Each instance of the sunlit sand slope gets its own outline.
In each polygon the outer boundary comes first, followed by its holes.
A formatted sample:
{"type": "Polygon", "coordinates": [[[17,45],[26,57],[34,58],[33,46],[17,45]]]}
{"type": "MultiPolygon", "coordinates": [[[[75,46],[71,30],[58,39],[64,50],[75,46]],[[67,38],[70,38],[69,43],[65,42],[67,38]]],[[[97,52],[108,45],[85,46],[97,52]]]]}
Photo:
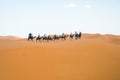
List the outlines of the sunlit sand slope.
{"type": "Polygon", "coordinates": [[[0,80],[120,80],[120,36],[109,35],[89,34],[84,34],[80,40],[73,40],[67,39],[65,42],[64,40],[44,42],[28,41],[24,39],[14,40],[9,40],[10,36],[9,38],[1,39],[0,42],[0,80]]]}

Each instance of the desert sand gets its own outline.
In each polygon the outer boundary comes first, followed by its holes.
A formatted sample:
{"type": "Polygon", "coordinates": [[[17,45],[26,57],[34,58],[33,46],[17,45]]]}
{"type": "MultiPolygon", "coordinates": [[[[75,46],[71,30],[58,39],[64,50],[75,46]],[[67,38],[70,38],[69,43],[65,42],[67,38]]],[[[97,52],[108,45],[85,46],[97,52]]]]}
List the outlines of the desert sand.
{"type": "Polygon", "coordinates": [[[120,36],[118,35],[110,35],[90,34],[83,34],[81,39],[79,40],[73,40],[67,39],[66,41],[62,40],[49,42],[43,42],[29,41],[29,42],[25,39],[17,39],[10,36],[4,37],[0,37],[0,80],[120,80],[120,36]]]}

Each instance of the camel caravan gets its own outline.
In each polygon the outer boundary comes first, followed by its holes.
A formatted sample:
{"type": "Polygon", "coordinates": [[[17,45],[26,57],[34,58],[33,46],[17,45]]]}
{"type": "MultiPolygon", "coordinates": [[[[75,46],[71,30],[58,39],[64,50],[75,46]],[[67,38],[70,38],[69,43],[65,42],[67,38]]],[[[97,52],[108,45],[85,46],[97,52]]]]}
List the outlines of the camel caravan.
{"type": "Polygon", "coordinates": [[[38,35],[37,37],[32,35],[32,33],[29,33],[28,38],[28,42],[29,40],[34,41],[32,40],[36,39],[36,41],[52,41],[61,40],[65,40],[69,37],[71,39],[75,39],[76,40],[81,38],[81,32],[77,33],[76,31],[74,34],[70,33],[71,34],[66,34],[62,33],[62,35],[55,35],[57,34],[53,35],[48,35],[48,37],[45,33],[43,36],[38,35]]]}

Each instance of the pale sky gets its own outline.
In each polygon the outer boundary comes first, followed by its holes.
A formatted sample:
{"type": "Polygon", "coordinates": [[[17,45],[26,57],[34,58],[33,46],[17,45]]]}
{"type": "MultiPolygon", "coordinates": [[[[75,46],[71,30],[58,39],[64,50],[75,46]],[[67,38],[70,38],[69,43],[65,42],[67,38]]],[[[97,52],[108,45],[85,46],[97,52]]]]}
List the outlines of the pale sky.
{"type": "Polygon", "coordinates": [[[115,34],[120,35],[120,0],[0,0],[0,35],[12,35],[17,36],[24,37],[28,36],[28,33],[33,33],[33,35],[42,34],[53,34],[68,33],[77,31],[79,32],[80,31],[84,33],[91,33],[110,34],[115,34]]]}

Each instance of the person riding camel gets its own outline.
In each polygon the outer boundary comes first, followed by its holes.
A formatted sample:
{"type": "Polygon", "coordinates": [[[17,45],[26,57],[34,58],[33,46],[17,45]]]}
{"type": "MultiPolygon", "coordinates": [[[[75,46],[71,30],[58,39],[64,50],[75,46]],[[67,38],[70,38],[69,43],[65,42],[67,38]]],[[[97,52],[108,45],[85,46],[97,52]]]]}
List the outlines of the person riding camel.
{"type": "Polygon", "coordinates": [[[75,33],[75,39],[79,38],[78,37],[78,33],[76,31],[75,33]]]}
{"type": "Polygon", "coordinates": [[[54,41],[58,39],[58,37],[55,33],[54,35],[54,39],[53,37],[54,41]]]}
{"type": "Polygon", "coordinates": [[[33,37],[32,32],[31,34],[30,32],[28,37],[31,38],[33,37]]]}
{"type": "Polygon", "coordinates": [[[32,40],[36,37],[33,37],[32,33],[29,33],[28,36],[28,40],[32,40]]]}
{"type": "Polygon", "coordinates": [[[62,34],[62,38],[64,38],[65,34],[63,32],[62,34]]]}
{"type": "Polygon", "coordinates": [[[48,35],[48,39],[50,39],[50,35],[48,35]]]}
{"type": "Polygon", "coordinates": [[[74,33],[73,35],[71,31],[70,36],[70,38],[73,38],[74,37],[74,33]]]}
{"type": "Polygon", "coordinates": [[[40,38],[40,34],[39,33],[38,38],[40,38]]]}
{"type": "Polygon", "coordinates": [[[80,40],[81,36],[81,32],[79,32],[78,37],[80,40]]]}
{"type": "Polygon", "coordinates": [[[71,31],[70,36],[73,36],[72,32],[71,31]]]}
{"type": "Polygon", "coordinates": [[[43,38],[46,38],[46,34],[44,34],[43,38]]]}

